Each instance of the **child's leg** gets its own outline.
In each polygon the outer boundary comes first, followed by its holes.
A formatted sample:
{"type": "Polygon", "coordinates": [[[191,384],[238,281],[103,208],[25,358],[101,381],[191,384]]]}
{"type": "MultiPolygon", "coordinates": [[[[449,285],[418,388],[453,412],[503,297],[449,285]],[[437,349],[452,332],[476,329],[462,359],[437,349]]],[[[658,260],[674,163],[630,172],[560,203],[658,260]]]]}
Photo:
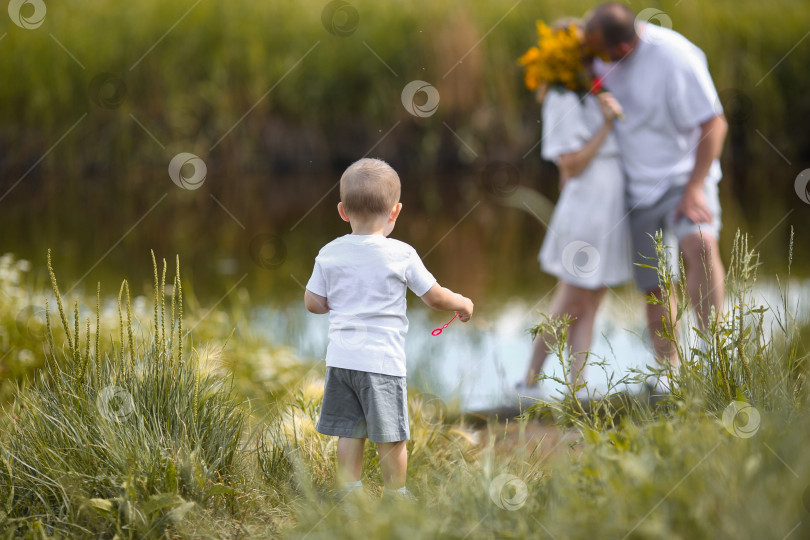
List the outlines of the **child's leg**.
{"type": "Polygon", "coordinates": [[[377,449],[384,480],[385,487],[392,490],[401,488],[405,486],[408,458],[407,454],[406,441],[397,441],[399,442],[377,443],[377,449]]]}
{"type": "Polygon", "coordinates": [[[366,438],[360,438],[338,437],[337,454],[338,465],[337,469],[339,482],[355,482],[360,481],[361,477],[365,442],[366,438]]]}

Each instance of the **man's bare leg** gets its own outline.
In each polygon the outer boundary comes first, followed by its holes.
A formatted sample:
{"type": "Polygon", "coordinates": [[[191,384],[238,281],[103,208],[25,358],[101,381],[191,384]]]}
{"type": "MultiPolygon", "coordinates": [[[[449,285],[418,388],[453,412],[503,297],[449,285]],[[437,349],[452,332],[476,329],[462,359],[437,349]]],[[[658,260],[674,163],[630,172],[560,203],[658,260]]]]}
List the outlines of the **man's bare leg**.
{"type": "MultiPolygon", "coordinates": [[[[648,331],[650,335],[656,360],[663,366],[667,364],[674,365],[678,365],[678,360],[677,351],[674,343],[665,337],[661,335],[663,328],[663,324],[666,324],[673,334],[677,337],[677,327],[673,328],[672,325],[677,309],[677,300],[672,294],[669,299],[669,306],[656,304],[647,304],[646,309],[648,331]]],[[[660,301],[662,297],[661,289],[656,289],[647,293],[653,295],[660,301]]]]}
{"type": "MultiPolygon", "coordinates": [[[[599,304],[604,295],[606,289],[591,290],[560,282],[552,300],[551,317],[558,318],[567,314],[573,318],[568,330],[569,345],[575,353],[580,353],[583,363],[586,352],[590,349],[593,329],[593,320],[599,304]]],[[[549,352],[547,342],[551,336],[541,334],[535,338],[532,356],[525,378],[526,386],[535,386],[549,352]]],[[[577,372],[582,370],[580,364],[577,372]]]]}
{"type": "Polygon", "coordinates": [[[687,290],[697,318],[699,329],[705,330],[710,321],[712,306],[716,313],[720,313],[723,307],[725,288],[725,270],[719,254],[719,248],[717,239],[710,235],[693,234],[686,237],[679,243],[686,263],[686,276],[687,290]]]}

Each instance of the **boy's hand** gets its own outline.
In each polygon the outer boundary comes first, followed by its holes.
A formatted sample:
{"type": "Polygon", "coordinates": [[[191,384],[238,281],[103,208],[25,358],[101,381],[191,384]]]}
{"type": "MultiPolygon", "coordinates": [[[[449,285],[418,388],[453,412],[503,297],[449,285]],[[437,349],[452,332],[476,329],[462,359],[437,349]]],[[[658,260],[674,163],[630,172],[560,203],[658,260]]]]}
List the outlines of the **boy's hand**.
{"type": "Polygon", "coordinates": [[[459,318],[462,322],[467,322],[471,317],[474,309],[474,305],[470,299],[452,291],[435,283],[430,290],[421,297],[424,302],[430,307],[437,310],[458,312],[459,318]]]}
{"type": "Polygon", "coordinates": [[[463,302],[463,307],[457,310],[459,315],[459,319],[463,322],[468,322],[472,316],[474,309],[474,305],[472,301],[468,298],[462,296],[463,302]]]}

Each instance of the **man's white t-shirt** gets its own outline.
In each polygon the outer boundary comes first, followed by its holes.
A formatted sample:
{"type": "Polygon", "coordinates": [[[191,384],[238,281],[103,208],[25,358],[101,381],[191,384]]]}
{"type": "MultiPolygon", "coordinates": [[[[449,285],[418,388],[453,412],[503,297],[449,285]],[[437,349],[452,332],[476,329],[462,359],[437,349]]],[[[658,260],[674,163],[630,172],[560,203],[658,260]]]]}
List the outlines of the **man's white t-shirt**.
{"type": "Polygon", "coordinates": [[[408,320],[406,316],[406,288],[420,296],[426,294],[436,281],[414,249],[406,243],[379,235],[358,235],[348,234],[334,240],[322,248],[316,258],[312,275],[306,288],[313,293],[327,298],[329,309],[329,340],[326,357],[327,366],[398,376],[406,376],[404,339],[408,329],[408,320]]]}
{"type": "MultiPolygon", "coordinates": [[[[596,60],[594,68],[597,76],[603,77],[603,86],[611,92],[623,108],[624,118],[615,122],[614,126],[628,180],[628,197],[631,205],[640,207],[653,206],[670,187],[687,183],[695,163],[697,147],[701,137],[701,124],[722,113],[718,95],[710,75],[705,54],[682,35],[672,30],[646,23],[637,46],[625,59],[609,64],[596,60]]],[[[705,182],[718,182],[721,177],[719,161],[715,159],[705,182]]]]}

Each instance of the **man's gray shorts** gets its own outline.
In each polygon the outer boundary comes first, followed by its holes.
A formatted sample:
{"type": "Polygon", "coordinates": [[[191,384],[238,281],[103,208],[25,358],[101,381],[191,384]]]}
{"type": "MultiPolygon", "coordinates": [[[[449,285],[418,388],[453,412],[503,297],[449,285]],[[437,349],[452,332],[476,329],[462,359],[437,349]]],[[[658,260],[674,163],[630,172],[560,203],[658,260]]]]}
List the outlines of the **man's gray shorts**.
{"type": "Polygon", "coordinates": [[[708,178],[703,186],[707,205],[712,215],[712,222],[696,224],[685,216],[680,216],[676,223],[674,218],[676,210],[683,196],[685,185],[673,186],[655,203],[647,207],[630,209],[629,216],[633,247],[634,276],[638,289],[643,292],[648,292],[659,288],[658,274],[655,269],[639,267],[638,264],[657,266],[655,258],[655,244],[653,238],[658,230],[663,230],[663,245],[670,247],[667,254],[668,265],[673,276],[677,281],[678,271],[678,247],[684,238],[693,234],[700,234],[718,239],[721,226],[721,210],[719,200],[717,183],[708,178]]]}
{"type": "Polygon", "coordinates": [[[327,435],[354,438],[367,438],[375,443],[396,442],[410,439],[407,403],[406,377],[379,374],[334,367],[327,367],[321,415],[316,426],[318,432],[327,435]]]}

